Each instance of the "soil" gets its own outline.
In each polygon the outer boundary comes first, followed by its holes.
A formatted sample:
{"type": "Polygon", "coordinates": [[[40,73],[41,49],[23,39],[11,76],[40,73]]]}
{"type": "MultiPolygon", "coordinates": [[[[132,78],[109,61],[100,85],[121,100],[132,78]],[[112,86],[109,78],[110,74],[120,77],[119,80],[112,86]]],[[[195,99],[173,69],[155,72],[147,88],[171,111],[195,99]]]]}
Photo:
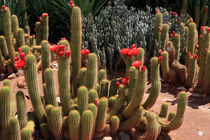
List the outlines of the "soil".
{"type": "MultiPolygon", "coordinates": [[[[179,129],[172,131],[166,137],[165,135],[164,140],[206,140],[210,139],[210,97],[208,96],[204,96],[200,94],[187,92],[188,94],[188,105],[186,110],[185,115],[184,121],[182,125],[179,129]]],[[[169,85],[163,85],[162,88],[161,92],[158,98],[156,104],[150,109],[153,111],[159,113],[161,106],[162,102],[168,102],[169,104],[169,110],[171,111],[175,111],[176,113],[176,105],[177,107],[176,97],[179,91],[177,87],[173,87],[169,85]]],[[[32,107],[30,101],[29,95],[28,94],[27,87],[23,88],[19,88],[17,85],[18,81],[22,81],[24,78],[23,76],[19,76],[14,79],[11,80],[11,81],[13,88],[13,93],[15,94],[18,90],[22,90],[24,93],[26,97],[27,111],[32,111],[32,107]]],[[[119,72],[108,73],[108,78],[116,78],[122,76],[124,72],[122,71],[117,71],[119,72]]],[[[39,70],[38,75],[39,87],[41,96],[43,96],[43,94],[41,72],[39,70]]],[[[54,70],[55,74],[55,81],[57,93],[58,93],[57,72],[57,70],[54,70]]],[[[148,90],[145,95],[144,100],[146,99],[148,95],[148,90]]],[[[1,80],[0,83],[0,87],[1,89],[3,83],[1,80]]],[[[150,86],[149,83],[147,89],[149,90],[150,86]]]]}

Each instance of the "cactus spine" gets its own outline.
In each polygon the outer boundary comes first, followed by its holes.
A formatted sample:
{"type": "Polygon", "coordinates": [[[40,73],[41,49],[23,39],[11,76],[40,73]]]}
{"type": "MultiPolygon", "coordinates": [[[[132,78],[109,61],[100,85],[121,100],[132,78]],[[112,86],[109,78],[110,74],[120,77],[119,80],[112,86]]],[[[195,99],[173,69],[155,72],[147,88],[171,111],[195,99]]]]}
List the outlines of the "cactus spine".
{"type": "Polygon", "coordinates": [[[106,70],[102,69],[101,69],[98,74],[98,81],[99,83],[103,81],[101,80],[107,79],[107,75],[106,70]]]}
{"type": "Polygon", "coordinates": [[[20,129],[19,122],[17,118],[16,117],[12,117],[10,123],[10,140],[21,140],[20,129]]]}
{"type": "Polygon", "coordinates": [[[79,77],[79,81],[78,86],[83,86],[85,81],[85,77],[87,69],[88,68],[81,68],[80,70],[79,77]]]}
{"type": "Polygon", "coordinates": [[[80,114],[82,115],[84,110],[86,110],[88,106],[88,91],[86,87],[82,86],[83,87],[79,87],[77,95],[78,101],[78,109],[80,114]]]}
{"type": "Polygon", "coordinates": [[[17,33],[19,26],[18,19],[16,15],[12,15],[11,18],[11,23],[12,31],[14,35],[15,39],[17,37],[17,33]]]}
{"type": "Polygon", "coordinates": [[[69,131],[70,139],[79,140],[80,136],[80,115],[78,111],[76,110],[72,110],[69,114],[69,120],[68,118],[69,122],[69,131]]]}
{"type": "Polygon", "coordinates": [[[204,93],[205,92],[207,92],[209,95],[210,91],[210,87],[209,89],[210,83],[210,78],[209,80],[210,74],[210,52],[208,52],[207,55],[207,64],[205,70],[204,82],[205,81],[203,84],[204,93]]]}
{"type": "Polygon", "coordinates": [[[163,16],[162,18],[162,13],[158,12],[155,17],[154,31],[154,39],[157,41],[159,41],[160,37],[160,34],[159,27],[163,26],[162,25],[162,20],[163,16]]]}
{"type": "Polygon", "coordinates": [[[49,139],[50,138],[50,134],[48,124],[47,123],[43,123],[40,125],[40,129],[41,133],[45,139],[49,139]]]}
{"type": "Polygon", "coordinates": [[[195,80],[196,70],[197,60],[192,57],[194,56],[191,56],[189,62],[189,66],[187,78],[185,82],[185,86],[188,87],[188,88],[192,86],[195,80]]]}
{"type": "Polygon", "coordinates": [[[198,35],[196,34],[198,34],[196,28],[196,24],[194,23],[190,23],[189,26],[189,34],[188,47],[188,51],[186,52],[190,52],[193,56],[195,49],[195,44],[197,44],[197,40],[196,42],[197,38],[198,35]]]}
{"type": "Polygon", "coordinates": [[[105,79],[103,81],[102,79],[101,86],[101,90],[100,97],[108,97],[108,91],[109,81],[105,79]]]}
{"type": "Polygon", "coordinates": [[[117,94],[117,86],[116,85],[117,79],[112,79],[110,83],[109,92],[109,97],[113,96],[117,94]]]}
{"type": "Polygon", "coordinates": [[[82,113],[81,124],[81,140],[91,140],[92,136],[93,125],[94,121],[93,114],[90,110],[86,110],[82,113]]]}

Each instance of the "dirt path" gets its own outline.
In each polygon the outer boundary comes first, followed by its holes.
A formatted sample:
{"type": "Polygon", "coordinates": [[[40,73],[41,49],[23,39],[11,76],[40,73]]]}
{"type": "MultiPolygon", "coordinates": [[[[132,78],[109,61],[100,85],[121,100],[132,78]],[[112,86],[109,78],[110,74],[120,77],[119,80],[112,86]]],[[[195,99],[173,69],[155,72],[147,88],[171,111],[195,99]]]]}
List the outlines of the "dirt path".
{"type": "MultiPolygon", "coordinates": [[[[189,100],[188,103],[187,110],[186,110],[184,122],[180,128],[176,130],[169,133],[169,140],[209,140],[210,138],[210,97],[202,97],[201,95],[188,93],[189,100]]],[[[155,105],[150,109],[158,113],[160,111],[161,105],[164,101],[169,103],[169,111],[175,111],[176,113],[176,96],[178,92],[176,88],[172,88],[170,87],[166,89],[165,88],[163,89],[162,90],[155,105]]],[[[13,87],[14,95],[18,90],[22,90],[24,92],[27,97],[28,93],[27,89],[21,89],[17,87],[17,81],[24,78],[22,77],[24,76],[20,76],[16,78],[11,80],[13,87]]],[[[41,76],[41,72],[39,72],[38,75],[38,80],[40,84],[39,87],[41,95],[43,95],[41,76]]],[[[31,105],[30,100],[26,98],[27,108],[28,111],[32,110],[31,109],[31,105]]],[[[55,79],[56,83],[54,84],[58,85],[57,82],[57,71],[55,71],[55,79]]],[[[3,81],[0,81],[0,89],[2,86],[3,81]]],[[[147,98],[148,94],[145,94],[144,100],[147,98]]],[[[58,88],[56,88],[57,92],[58,94],[58,88]]],[[[150,88],[150,86],[147,87],[150,88]]]]}

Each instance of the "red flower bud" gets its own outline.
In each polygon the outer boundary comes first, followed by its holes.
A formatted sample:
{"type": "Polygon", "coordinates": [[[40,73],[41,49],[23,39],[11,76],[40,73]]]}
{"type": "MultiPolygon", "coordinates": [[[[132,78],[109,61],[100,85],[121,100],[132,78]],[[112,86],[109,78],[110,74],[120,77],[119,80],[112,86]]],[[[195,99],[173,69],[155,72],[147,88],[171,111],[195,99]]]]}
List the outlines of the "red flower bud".
{"type": "Polygon", "coordinates": [[[160,48],[158,51],[159,55],[162,55],[162,50],[160,48]]]}
{"type": "Polygon", "coordinates": [[[188,52],[188,56],[190,57],[191,56],[191,52],[188,52]]]}
{"type": "Polygon", "coordinates": [[[64,54],[64,50],[58,50],[57,53],[59,56],[63,56],[64,54]]]}
{"type": "Polygon", "coordinates": [[[132,63],[132,66],[136,67],[138,69],[141,65],[141,61],[139,60],[135,61],[132,63]]]}
{"type": "Polygon", "coordinates": [[[39,20],[42,21],[42,17],[39,17],[39,20]]]}
{"type": "Polygon", "coordinates": [[[127,82],[126,78],[123,78],[122,81],[123,85],[126,86],[127,86],[127,82]]]}
{"type": "Polygon", "coordinates": [[[81,49],[81,54],[84,55],[88,56],[90,52],[89,49],[83,49],[82,51],[81,49]]]}
{"type": "Polygon", "coordinates": [[[205,52],[206,53],[208,53],[208,49],[206,47],[205,52]]]}
{"type": "Polygon", "coordinates": [[[133,54],[131,50],[126,54],[131,58],[133,54]]]}
{"type": "Polygon", "coordinates": [[[60,39],[62,40],[66,40],[66,38],[64,37],[62,38],[60,39]]]}
{"type": "Polygon", "coordinates": [[[195,47],[198,48],[200,46],[197,44],[195,44],[195,47]]]}
{"type": "Polygon", "coordinates": [[[172,12],[172,15],[175,16],[176,12],[172,12]]]}
{"type": "Polygon", "coordinates": [[[32,37],[35,38],[35,35],[33,33],[32,37]]]}
{"type": "Polygon", "coordinates": [[[120,84],[120,82],[116,82],[116,87],[119,88],[120,84]]]}
{"type": "Polygon", "coordinates": [[[25,59],[25,54],[26,53],[22,52],[20,54],[21,59],[25,59]]]}
{"type": "Polygon", "coordinates": [[[57,45],[56,44],[52,44],[49,48],[51,52],[55,52],[57,49],[57,45]]]}
{"type": "Polygon", "coordinates": [[[173,34],[170,34],[170,37],[173,38],[173,34]]]}
{"type": "Polygon", "coordinates": [[[159,31],[162,31],[162,27],[160,25],[158,28],[159,31]]]}
{"type": "Polygon", "coordinates": [[[174,30],[173,32],[173,36],[175,36],[176,32],[174,30]]]}
{"type": "Polygon", "coordinates": [[[130,50],[129,48],[125,48],[121,50],[120,53],[120,54],[127,55],[130,50]]]}
{"type": "Polygon", "coordinates": [[[136,44],[132,44],[131,48],[132,46],[132,48],[136,48],[136,44]]]}
{"type": "Polygon", "coordinates": [[[203,38],[202,34],[201,36],[200,34],[200,38],[203,38]]]}
{"type": "Polygon", "coordinates": [[[194,53],[193,58],[198,60],[199,58],[197,54],[195,54],[194,53]]]}
{"type": "Polygon", "coordinates": [[[71,51],[70,50],[66,50],[65,55],[66,57],[70,57],[71,53],[71,51]]]}
{"type": "Polygon", "coordinates": [[[35,27],[34,26],[34,31],[37,32],[37,28],[35,27]]]}
{"type": "Polygon", "coordinates": [[[133,54],[131,55],[137,56],[139,53],[140,52],[138,48],[134,48],[129,51],[133,54]]]}
{"type": "Polygon", "coordinates": [[[99,102],[98,99],[94,99],[95,106],[96,104],[97,106],[99,102]]]}
{"type": "Polygon", "coordinates": [[[14,58],[15,62],[16,61],[20,59],[17,57],[14,58]]]}
{"type": "Polygon", "coordinates": [[[193,22],[193,18],[188,19],[192,22],[193,22]]]}
{"type": "Polygon", "coordinates": [[[142,72],[145,72],[146,70],[146,66],[142,66],[141,69],[142,72]]]}
{"type": "Polygon", "coordinates": [[[200,30],[201,29],[202,32],[204,30],[204,26],[201,26],[200,30]]]}
{"type": "Polygon", "coordinates": [[[21,69],[25,64],[25,60],[20,59],[18,60],[14,63],[15,68],[17,69],[21,69]]]}
{"type": "Polygon", "coordinates": [[[207,31],[209,34],[210,30],[210,27],[207,27],[207,31]]]}
{"type": "Polygon", "coordinates": [[[5,5],[1,5],[3,6],[1,7],[3,11],[5,10],[6,6],[5,5]]]}
{"type": "Polygon", "coordinates": [[[18,52],[21,52],[21,47],[19,47],[18,50],[18,52]]]}
{"type": "Polygon", "coordinates": [[[158,62],[161,63],[162,63],[162,56],[159,56],[158,58],[158,62]]]}
{"type": "Polygon", "coordinates": [[[74,7],[74,2],[71,0],[70,1],[70,6],[71,8],[74,7]]]}
{"type": "Polygon", "coordinates": [[[28,38],[30,36],[27,34],[25,34],[25,38],[28,38]]]}
{"type": "Polygon", "coordinates": [[[47,17],[48,15],[48,13],[44,13],[43,12],[42,17],[47,17]]]}
{"type": "Polygon", "coordinates": [[[156,9],[156,13],[159,13],[161,11],[158,9],[156,9]]]}
{"type": "Polygon", "coordinates": [[[59,50],[63,50],[64,52],[65,48],[65,45],[59,45],[58,48],[59,46],[59,50]]]}
{"type": "Polygon", "coordinates": [[[205,7],[204,11],[205,10],[206,13],[208,11],[208,7],[205,7]]]}

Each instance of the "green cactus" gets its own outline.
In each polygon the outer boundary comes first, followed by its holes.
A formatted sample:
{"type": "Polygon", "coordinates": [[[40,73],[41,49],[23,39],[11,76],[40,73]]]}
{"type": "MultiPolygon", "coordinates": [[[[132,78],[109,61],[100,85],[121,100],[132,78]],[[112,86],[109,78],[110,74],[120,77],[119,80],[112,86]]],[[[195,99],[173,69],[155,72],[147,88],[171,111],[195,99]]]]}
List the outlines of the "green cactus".
{"type": "Polygon", "coordinates": [[[18,17],[16,15],[12,15],[11,18],[11,25],[13,34],[16,39],[17,37],[17,33],[19,26],[18,17]]]}
{"type": "Polygon", "coordinates": [[[8,59],[9,57],[7,46],[7,44],[4,36],[0,36],[0,48],[2,55],[4,58],[4,59],[8,59]]]}
{"type": "Polygon", "coordinates": [[[169,78],[169,74],[168,76],[169,72],[169,59],[168,61],[169,57],[168,52],[167,51],[163,51],[162,54],[162,61],[161,65],[162,77],[164,82],[168,82],[169,78]]]}
{"type": "Polygon", "coordinates": [[[144,63],[144,58],[145,52],[143,48],[139,47],[138,50],[139,48],[139,53],[137,57],[138,58],[136,59],[141,61],[141,67],[144,63]]]}
{"type": "Polygon", "coordinates": [[[187,76],[187,70],[186,66],[179,64],[178,69],[178,74],[177,72],[180,83],[184,84],[186,80],[187,76]]]}
{"type": "Polygon", "coordinates": [[[210,53],[208,50],[207,57],[207,64],[205,69],[204,80],[205,82],[203,84],[203,88],[204,92],[206,92],[210,93],[209,87],[210,83],[210,78],[209,80],[210,74],[210,53]]]}
{"type": "Polygon", "coordinates": [[[167,118],[166,117],[168,113],[168,103],[163,103],[161,107],[161,110],[159,116],[163,118],[167,118]]]}
{"type": "Polygon", "coordinates": [[[112,79],[110,83],[109,92],[109,97],[113,96],[117,94],[117,89],[116,82],[119,80],[115,79],[112,79]]]}
{"type": "Polygon", "coordinates": [[[169,72],[169,83],[175,85],[177,84],[177,78],[176,75],[177,77],[175,70],[173,69],[172,68],[169,72]]]}
{"type": "Polygon", "coordinates": [[[96,120],[96,132],[102,132],[104,130],[106,122],[106,116],[108,105],[108,99],[106,97],[102,97],[99,101],[98,109],[98,113],[96,114],[98,114],[96,120]]]}
{"type": "Polygon", "coordinates": [[[51,126],[52,128],[51,129],[53,134],[56,139],[57,140],[62,140],[63,136],[62,135],[62,115],[61,111],[59,107],[53,107],[51,110],[50,117],[51,115],[51,123],[52,121],[51,126]]]}
{"type": "Polygon", "coordinates": [[[116,101],[118,99],[114,96],[111,96],[111,98],[110,96],[108,100],[109,104],[108,102],[110,108],[116,101]]]}
{"type": "Polygon", "coordinates": [[[28,88],[28,92],[30,96],[32,104],[34,111],[35,114],[38,119],[40,124],[43,122],[45,122],[46,116],[43,104],[42,103],[38,87],[37,76],[36,59],[34,55],[30,54],[29,53],[26,57],[26,69],[24,69],[24,73],[26,81],[28,88]]]}
{"type": "Polygon", "coordinates": [[[45,75],[44,72],[45,74],[45,69],[49,67],[51,60],[51,54],[49,48],[50,45],[49,44],[47,40],[43,40],[41,43],[41,50],[42,58],[41,56],[42,61],[41,59],[42,67],[42,80],[44,84],[45,82],[45,75]]]}
{"type": "Polygon", "coordinates": [[[11,21],[11,15],[10,10],[7,6],[4,10],[2,9],[3,22],[4,28],[5,37],[7,45],[9,55],[10,59],[11,62],[14,63],[15,51],[12,40],[12,36],[11,21]]]}
{"type": "Polygon", "coordinates": [[[85,81],[85,77],[87,69],[88,68],[81,68],[80,70],[79,77],[79,81],[78,85],[81,86],[83,86],[85,81]]]}
{"type": "Polygon", "coordinates": [[[49,130],[48,125],[47,123],[42,123],[40,126],[40,130],[42,135],[45,139],[49,139],[50,138],[50,134],[49,130]]]}
{"type": "Polygon", "coordinates": [[[21,52],[24,52],[26,56],[27,55],[30,53],[30,50],[29,46],[25,45],[21,47],[21,52]]]}
{"type": "Polygon", "coordinates": [[[21,140],[21,134],[20,136],[21,132],[20,134],[20,128],[18,119],[16,117],[12,117],[10,121],[10,140],[21,140]]]}
{"type": "Polygon", "coordinates": [[[86,110],[88,106],[88,91],[86,87],[82,86],[78,88],[77,99],[78,97],[78,109],[80,114],[82,115],[84,110],[86,110]]]}
{"type": "Polygon", "coordinates": [[[49,104],[45,107],[47,121],[48,122],[48,126],[51,132],[52,132],[52,126],[51,115],[51,111],[53,107],[53,105],[49,104]]]}
{"type": "Polygon", "coordinates": [[[125,92],[126,88],[121,84],[119,88],[119,96],[113,105],[106,117],[107,122],[109,119],[110,121],[110,118],[118,113],[123,106],[126,100],[126,93],[125,92]]]}
{"type": "Polygon", "coordinates": [[[42,40],[42,27],[41,22],[37,22],[35,23],[35,27],[36,31],[35,29],[36,35],[36,39],[37,37],[36,43],[37,45],[41,45],[40,44],[42,40]]]}
{"type": "Polygon", "coordinates": [[[25,46],[25,41],[24,30],[22,28],[18,28],[17,33],[17,39],[16,37],[17,43],[17,48],[22,47],[24,44],[25,46]]]}
{"type": "Polygon", "coordinates": [[[132,97],[135,90],[137,75],[138,75],[138,71],[133,65],[131,68],[130,66],[129,75],[129,81],[128,88],[129,86],[128,91],[127,99],[128,97],[128,103],[129,103],[132,97]]]}
{"type": "Polygon", "coordinates": [[[89,110],[85,110],[82,114],[81,121],[81,138],[79,139],[84,140],[91,140],[92,138],[93,123],[94,123],[93,113],[89,110]]]}
{"type": "Polygon", "coordinates": [[[64,139],[70,139],[69,135],[69,131],[68,120],[68,116],[63,117],[63,121],[62,119],[63,125],[62,131],[63,133],[64,139]]]}
{"type": "Polygon", "coordinates": [[[181,13],[185,15],[187,13],[188,5],[188,0],[183,0],[182,5],[182,9],[181,13]]]}
{"type": "Polygon", "coordinates": [[[1,49],[0,52],[0,73],[4,73],[6,70],[6,66],[5,68],[6,64],[5,66],[5,61],[1,53],[1,49]]]}
{"type": "Polygon", "coordinates": [[[126,75],[129,75],[129,70],[132,65],[133,61],[133,57],[131,56],[125,56],[127,57],[126,60],[126,75]]]}
{"type": "Polygon", "coordinates": [[[136,125],[137,124],[138,124],[143,114],[143,107],[139,106],[141,107],[138,107],[132,115],[133,116],[131,116],[122,122],[120,123],[119,130],[123,131],[128,130],[135,127],[136,125]]]}
{"type": "Polygon", "coordinates": [[[160,79],[159,66],[159,59],[157,57],[153,57],[151,60],[151,80],[152,86],[151,84],[150,94],[149,96],[143,105],[144,108],[151,108],[155,103],[157,99],[161,89],[161,83],[160,79]]]}
{"type": "Polygon", "coordinates": [[[141,130],[146,130],[146,125],[147,127],[148,122],[146,117],[142,116],[138,125],[138,128],[141,130]]]}
{"type": "Polygon", "coordinates": [[[111,131],[111,126],[108,124],[106,124],[104,130],[104,136],[109,136],[111,131]]]}
{"type": "Polygon", "coordinates": [[[49,24],[48,26],[49,22],[49,16],[47,15],[48,16],[43,16],[43,15],[48,13],[44,13],[42,16],[42,40],[48,40],[49,32],[49,24]]]}
{"type": "Polygon", "coordinates": [[[207,10],[204,10],[204,12],[202,16],[201,25],[201,26],[205,26],[207,23],[208,18],[208,6],[207,5],[203,8],[206,9],[207,9],[207,10]]]}
{"type": "MultiPolygon", "coordinates": [[[[69,102],[71,97],[70,92],[70,75],[71,77],[70,72],[70,57],[68,58],[62,57],[58,57],[58,75],[59,91],[60,95],[61,103],[63,114],[65,116],[67,116],[69,112],[70,102],[69,102]]],[[[69,44],[67,40],[62,40],[58,43],[61,45],[65,45],[65,49],[67,50],[71,49],[70,48],[69,44]]]]}
{"type": "Polygon", "coordinates": [[[193,59],[193,56],[191,56],[189,62],[189,66],[187,78],[185,82],[185,86],[189,88],[190,87],[191,87],[196,79],[195,80],[196,70],[197,61],[194,57],[193,59]]]}
{"type": "Polygon", "coordinates": [[[175,49],[175,60],[179,61],[180,55],[180,34],[175,34],[174,38],[173,36],[173,41],[175,49]]]}
{"type": "MultiPolygon", "coordinates": [[[[72,49],[71,47],[72,53],[72,73],[73,88],[74,96],[76,95],[78,83],[79,74],[81,65],[81,54],[80,54],[82,42],[82,22],[81,11],[79,7],[75,6],[74,8],[73,6],[71,17],[71,39],[72,49]]],[[[90,89],[89,87],[86,88],[90,89]]]]}
{"type": "Polygon", "coordinates": [[[72,110],[69,114],[69,119],[68,117],[69,123],[69,131],[70,139],[79,140],[80,136],[80,113],[76,110],[72,110]]]}
{"type": "Polygon", "coordinates": [[[178,128],[182,125],[184,118],[184,113],[186,109],[188,97],[187,98],[187,93],[183,91],[179,93],[178,96],[177,100],[178,104],[177,108],[176,115],[172,121],[168,123],[164,123],[160,122],[161,126],[161,128],[165,131],[170,132],[168,131],[174,130],[178,128]]]}
{"type": "Polygon", "coordinates": [[[106,70],[102,69],[101,69],[98,74],[98,82],[101,83],[103,81],[101,80],[107,79],[107,75],[106,70]]]}
{"type": "Polygon", "coordinates": [[[30,46],[29,34],[24,34],[25,38],[25,44],[29,46],[30,46]]]}
{"type": "Polygon", "coordinates": [[[195,51],[195,44],[197,44],[197,40],[198,34],[196,28],[196,24],[194,23],[190,23],[189,26],[189,37],[188,44],[188,48],[187,52],[189,52],[193,55],[195,51]]]}
{"type": "Polygon", "coordinates": [[[162,27],[161,36],[160,37],[161,45],[161,49],[164,50],[166,49],[166,46],[169,40],[169,34],[168,36],[169,29],[169,25],[167,24],[163,24],[162,27]]]}
{"type": "Polygon", "coordinates": [[[102,97],[108,97],[108,93],[109,83],[109,81],[105,79],[101,81],[101,92],[99,96],[102,97]]]}
{"type": "Polygon", "coordinates": [[[32,134],[34,133],[34,127],[35,125],[33,121],[29,121],[26,126],[27,127],[24,127],[21,131],[21,140],[32,140],[33,138],[32,134]]]}
{"type": "Polygon", "coordinates": [[[118,130],[120,122],[120,120],[118,116],[112,116],[110,121],[111,129],[111,135],[117,134],[116,133],[118,130]]]}
{"type": "Polygon", "coordinates": [[[56,93],[54,83],[54,76],[52,68],[47,68],[45,71],[44,75],[45,75],[46,91],[46,96],[47,100],[46,98],[48,104],[52,104],[54,106],[58,106],[58,104],[56,100],[56,93]]]}
{"type": "Polygon", "coordinates": [[[94,88],[97,92],[99,96],[101,93],[101,85],[98,83],[97,83],[95,88],[94,88]]]}
{"type": "Polygon", "coordinates": [[[184,53],[187,53],[188,48],[189,34],[189,29],[186,25],[184,28],[184,36],[185,40],[184,53]]]}
{"type": "Polygon", "coordinates": [[[30,27],[29,26],[25,26],[24,29],[25,34],[31,35],[30,34],[30,27]]]}
{"type": "Polygon", "coordinates": [[[95,129],[96,123],[95,124],[98,110],[97,106],[93,103],[91,103],[88,105],[88,109],[93,113],[93,123],[92,136],[93,137],[95,133],[95,129]]]}
{"type": "Polygon", "coordinates": [[[167,118],[168,121],[172,121],[174,118],[176,114],[174,113],[176,112],[170,112],[168,116],[168,120],[167,118]]]}
{"type": "Polygon", "coordinates": [[[163,26],[162,25],[162,20],[163,16],[162,13],[158,12],[155,16],[154,30],[154,39],[158,41],[159,41],[161,32],[160,33],[159,27],[163,26]]]}
{"type": "Polygon", "coordinates": [[[94,100],[98,98],[98,95],[96,90],[95,89],[91,89],[90,91],[89,89],[89,97],[88,102],[90,103],[94,103],[94,100]]]}
{"type": "Polygon", "coordinates": [[[200,6],[201,2],[200,1],[202,0],[196,0],[194,10],[195,10],[194,14],[195,12],[195,22],[197,26],[198,27],[199,27],[200,19],[200,9],[201,11],[200,6]]]}
{"type": "Polygon", "coordinates": [[[16,94],[17,108],[18,119],[20,124],[20,127],[21,129],[26,126],[27,122],[27,116],[26,105],[25,101],[24,94],[22,91],[18,91],[16,94]]]}
{"type": "Polygon", "coordinates": [[[159,134],[159,123],[157,121],[156,115],[157,116],[155,113],[149,112],[147,116],[148,124],[146,129],[145,140],[156,140],[159,134]]]}
{"type": "Polygon", "coordinates": [[[166,50],[168,51],[169,57],[169,66],[170,68],[175,59],[175,49],[171,41],[170,43],[169,41],[168,46],[166,50]]]}

